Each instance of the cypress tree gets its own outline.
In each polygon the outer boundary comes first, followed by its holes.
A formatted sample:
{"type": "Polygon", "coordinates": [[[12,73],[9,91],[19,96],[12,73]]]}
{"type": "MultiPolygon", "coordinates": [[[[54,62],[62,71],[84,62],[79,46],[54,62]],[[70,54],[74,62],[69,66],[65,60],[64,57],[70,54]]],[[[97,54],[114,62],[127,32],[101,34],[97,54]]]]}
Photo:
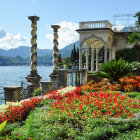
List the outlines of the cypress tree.
{"type": "Polygon", "coordinates": [[[75,59],[79,60],[79,47],[77,47],[77,51],[76,54],[77,58],[75,59]]]}
{"type": "Polygon", "coordinates": [[[61,55],[62,54],[59,54],[58,59],[58,63],[61,63],[62,62],[61,55]]]}
{"type": "Polygon", "coordinates": [[[74,60],[76,60],[77,56],[75,44],[74,45],[73,52],[74,60]]]}
{"type": "Polygon", "coordinates": [[[72,49],[71,54],[71,61],[73,64],[74,58],[74,53],[72,49]]]}

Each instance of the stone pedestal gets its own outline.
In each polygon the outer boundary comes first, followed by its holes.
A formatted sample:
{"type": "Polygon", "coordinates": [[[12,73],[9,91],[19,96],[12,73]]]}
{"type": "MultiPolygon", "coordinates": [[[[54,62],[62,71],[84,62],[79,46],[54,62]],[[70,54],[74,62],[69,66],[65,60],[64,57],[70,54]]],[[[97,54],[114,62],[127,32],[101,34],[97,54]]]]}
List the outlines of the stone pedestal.
{"type": "Polygon", "coordinates": [[[68,71],[66,70],[58,70],[58,87],[61,88],[67,87],[67,75],[68,71]]]}
{"type": "Polygon", "coordinates": [[[87,83],[87,74],[88,70],[86,69],[80,69],[80,85],[82,85],[86,83],[87,83]]]}
{"type": "Polygon", "coordinates": [[[53,90],[58,89],[58,70],[53,70],[53,72],[49,75],[51,79],[51,80],[53,83],[53,90]]]}
{"type": "Polygon", "coordinates": [[[43,82],[39,82],[41,83],[42,91],[42,95],[43,95],[49,92],[52,92],[53,88],[53,82],[51,81],[41,81],[43,82]]]}
{"type": "Polygon", "coordinates": [[[54,90],[57,89],[63,88],[67,86],[67,70],[57,70],[53,71],[53,72],[50,76],[51,80],[53,83],[53,88],[54,90]]]}
{"type": "Polygon", "coordinates": [[[33,84],[30,82],[28,84],[27,90],[28,88],[28,97],[27,95],[28,98],[32,97],[32,93],[33,93],[35,88],[33,84]]]}
{"type": "Polygon", "coordinates": [[[11,102],[12,101],[17,102],[15,101],[20,101],[21,98],[20,93],[21,87],[14,87],[10,86],[8,87],[4,87],[4,92],[5,100],[5,104],[7,101],[11,102]]]}

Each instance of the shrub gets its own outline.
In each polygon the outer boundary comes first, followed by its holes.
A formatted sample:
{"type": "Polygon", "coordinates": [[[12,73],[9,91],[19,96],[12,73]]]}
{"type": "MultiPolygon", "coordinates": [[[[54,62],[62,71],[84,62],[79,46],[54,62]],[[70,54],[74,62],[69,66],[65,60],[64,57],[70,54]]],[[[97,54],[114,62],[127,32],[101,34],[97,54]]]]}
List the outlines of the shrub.
{"type": "Polygon", "coordinates": [[[120,78],[125,76],[129,74],[129,73],[134,71],[138,68],[139,64],[140,63],[130,63],[120,59],[121,60],[116,60],[110,61],[101,65],[101,72],[94,72],[94,75],[97,76],[104,78],[106,78],[110,79],[114,81],[119,81],[120,78]]]}
{"type": "Polygon", "coordinates": [[[42,88],[38,88],[33,90],[35,91],[32,93],[32,97],[38,96],[41,95],[42,90],[40,89],[42,88]]]}

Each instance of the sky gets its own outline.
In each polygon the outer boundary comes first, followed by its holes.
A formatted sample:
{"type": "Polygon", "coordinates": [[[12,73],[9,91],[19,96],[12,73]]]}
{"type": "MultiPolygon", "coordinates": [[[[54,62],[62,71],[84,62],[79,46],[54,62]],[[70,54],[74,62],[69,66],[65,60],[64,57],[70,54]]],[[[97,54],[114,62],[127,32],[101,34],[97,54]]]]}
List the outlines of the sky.
{"type": "Polygon", "coordinates": [[[79,35],[75,30],[79,28],[79,22],[86,21],[109,20],[113,25],[113,15],[120,14],[133,14],[140,11],[140,0],[0,0],[0,6],[1,4],[0,13],[0,48],[8,50],[8,49],[15,48],[21,46],[31,46],[30,42],[31,38],[31,22],[28,18],[28,16],[33,16],[35,15],[40,17],[40,19],[37,23],[37,44],[38,48],[43,49],[53,49],[53,32],[51,28],[51,25],[57,24],[61,26],[58,32],[59,36],[59,49],[60,49],[71,43],[75,42],[79,39],[79,35]]]}

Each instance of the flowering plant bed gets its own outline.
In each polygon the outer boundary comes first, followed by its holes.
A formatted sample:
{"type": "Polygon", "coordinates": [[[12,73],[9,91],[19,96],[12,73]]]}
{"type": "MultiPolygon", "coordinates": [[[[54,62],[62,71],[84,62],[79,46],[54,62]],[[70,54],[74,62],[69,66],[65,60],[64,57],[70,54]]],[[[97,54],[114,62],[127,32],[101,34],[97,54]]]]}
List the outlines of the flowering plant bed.
{"type": "Polygon", "coordinates": [[[37,98],[30,98],[32,99],[22,101],[18,103],[13,103],[15,102],[11,103],[13,102],[6,104],[8,105],[3,105],[1,109],[0,116],[0,123],[6,120],[8,120],[8,123],[10,123],[25,119],[31,110],[33,110],[35,107],[36,106],[41,102],[42,98],[40,99],[36,97],[37,98]]]}
{"type": "Polygon", "coordinates": [[[108,79],[102,79],[100,83],[99,81],[98,83],[93,80],[91,80],[91,81],[87,83],[82,86],[82,90],[87,91],[108,91],[106,90],[113,91],[123,91],[127,92],[138,91],[139,93],[140,89],[140,76],[127,76],[123,78],[120,78],[119,80],[119,84],[118,82],[110,83],[112,82],[108,79]]]}
{"type": "MultiPolygon", "coordinates": [[[[37,97],[23,102],[17,103],[10,103],[5,107],[1,113],[1,121],[6,119],[13,124],[8,124],[5,131],[10,130],[11,136],[15,137],[17,134],[26,138],[30,136],[30,138],[35,139],[73,139],[80,140],[84,139],[89,140],[93,139],[97,140],[114,138],[116,136],[121,133],[125,134],[127,131],[131,132],[131,130],[135,129],[137,130],[132,137],[135,138],[138,133],[137,133],[140,129],[140,125],[139,116],[136,120],[135,118],[139,110],[140,102],[139,98],[136,99],[128,97],[130,94],[128,93],[126,94],[119,91],[102,91],[94,92],[94,90],[89,90],[90,92],[87,91],[85,95],[83,87],[68,87],[60,90],[55,90],[52,92],[45,95],[40,99],[37,97]],[[19,120],[25,120],[25,124],[21,125],[19,120]],[[20,125],[14,125],[17,120],[20,125]],[[8,130],[12,126],[14,128],[8,130]],[[28,113],[33,110],[30,114],[28,113]]],[[[102,84],[106,83],[112,84],[107,80],[103,80],[102,84]]],[[[91,83],[87,83],[90,85],[91,83]]],[[[135,95],[133,92],[133,96],[135,95]]]]}

